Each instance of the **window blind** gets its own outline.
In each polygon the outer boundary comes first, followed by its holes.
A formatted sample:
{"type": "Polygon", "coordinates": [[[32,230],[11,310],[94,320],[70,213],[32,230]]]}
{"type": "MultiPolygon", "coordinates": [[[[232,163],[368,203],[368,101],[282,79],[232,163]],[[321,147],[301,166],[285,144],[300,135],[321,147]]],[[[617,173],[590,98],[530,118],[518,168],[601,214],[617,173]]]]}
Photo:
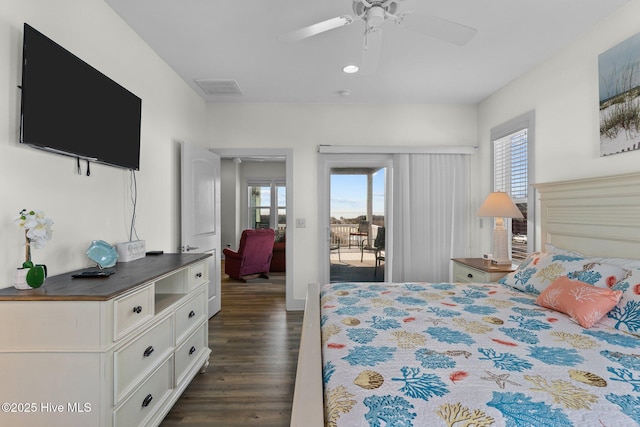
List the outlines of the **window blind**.
{"type": "Polygon", "coordinates": [[[528,169],[527,128],[516,132],[494,141],[494,191],[506,191],[516,203],[526,203],[528,194],[528,169]]]}
{"type": "MultiPolygon", "coordinates": [[[[505,136],[494,141],[494,191],[504,191],[508,193],[526,218],[522,220],[509,220],[511,234],[525,236],[529,234],[527,228],[528,200],[528,133],[526,128],[505,136]]],[[[511,245],[511,255],[514,261],[521,261],[527,256],[527,243],[520,241],[511,245]]]]}

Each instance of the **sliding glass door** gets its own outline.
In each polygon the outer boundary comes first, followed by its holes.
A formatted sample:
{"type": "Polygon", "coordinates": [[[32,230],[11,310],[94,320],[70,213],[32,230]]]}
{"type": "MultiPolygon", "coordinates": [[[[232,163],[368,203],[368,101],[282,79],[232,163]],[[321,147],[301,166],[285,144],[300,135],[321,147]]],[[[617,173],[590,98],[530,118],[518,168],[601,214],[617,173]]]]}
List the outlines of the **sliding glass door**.
{"type": "Polygon", "coordinates": [[[381,155],[332,155],[326,154],[319,157],[319,200],[321,216],[320,220],[319,279],[323,283],[344,281],[381,282],[389,275],[391,264],[389,245],[392,238],[391,230],[386,229],[391,222],[388,213],[391,202],[390,187],[390,179],[393,162],[391,156],[381,155]]]}
{"type": "Polygon", "coordinates": [[[385,255],[385,201],[386,167],[373,166],[375,167],[357,168],[331,168],[330,191],[330,282],[353,281],[361,282],[384,281],[385,255]]]}

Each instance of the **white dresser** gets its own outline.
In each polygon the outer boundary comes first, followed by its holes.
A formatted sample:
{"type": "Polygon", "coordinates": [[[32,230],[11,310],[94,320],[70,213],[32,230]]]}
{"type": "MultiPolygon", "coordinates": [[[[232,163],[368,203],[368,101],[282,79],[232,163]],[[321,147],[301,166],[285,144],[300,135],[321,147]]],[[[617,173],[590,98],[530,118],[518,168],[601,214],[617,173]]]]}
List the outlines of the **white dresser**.
{"type": "Polygon", "coordinates": [[[0,290],[0,426],[113,426],[122,427],[158,425],[196,374],[207,369],[209,356],[207,300],[208,278],[207,254],[166,254],[118,264],[112,269],[116,272],[107,278],[72,279],[70,273],[48,278],[42,288],[24,291],[9,288],[0,290]]]}

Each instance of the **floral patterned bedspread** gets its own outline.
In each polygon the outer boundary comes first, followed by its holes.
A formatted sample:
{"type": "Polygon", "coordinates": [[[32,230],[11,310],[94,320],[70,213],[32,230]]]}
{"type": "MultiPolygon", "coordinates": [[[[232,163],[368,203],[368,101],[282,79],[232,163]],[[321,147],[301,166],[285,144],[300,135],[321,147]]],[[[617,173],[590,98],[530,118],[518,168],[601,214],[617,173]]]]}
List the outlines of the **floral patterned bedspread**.
{"type": "Polygon", "coordinates": [[[474,427],[491,426],[596,426],[601,427],[640,425],[640,338],[602,325],[584,329],[565,315],[534,305],[535,297],[501,284],[356,283],[339,283],[323,286],[321,293],[321,317],[326,426],[425,426],[474,427]]]}

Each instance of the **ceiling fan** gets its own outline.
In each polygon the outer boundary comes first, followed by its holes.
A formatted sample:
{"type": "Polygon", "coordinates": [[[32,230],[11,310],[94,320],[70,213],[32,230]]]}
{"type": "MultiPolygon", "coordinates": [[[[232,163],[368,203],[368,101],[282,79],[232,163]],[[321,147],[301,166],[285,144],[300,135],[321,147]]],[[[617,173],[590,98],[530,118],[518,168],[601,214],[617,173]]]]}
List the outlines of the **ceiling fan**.
{"type": "Polygon", "coordinates": [[[381,48],[382,30],[382,24],[388,20],[394,21],[399,27],[461,46],[469,42],[476,35],[476,29],[438,17],[415,14],[410,11],[398,13],[399,5],[404,0],[352,0],[352,8],[354,15],[343,15],[313,24],[285,34],[281,38],[286,41],[297,41],[317,35],[359,21],[364,21],[365,25],[361,70],[367,73],[373,72],[377,67],[381,48]]]}

